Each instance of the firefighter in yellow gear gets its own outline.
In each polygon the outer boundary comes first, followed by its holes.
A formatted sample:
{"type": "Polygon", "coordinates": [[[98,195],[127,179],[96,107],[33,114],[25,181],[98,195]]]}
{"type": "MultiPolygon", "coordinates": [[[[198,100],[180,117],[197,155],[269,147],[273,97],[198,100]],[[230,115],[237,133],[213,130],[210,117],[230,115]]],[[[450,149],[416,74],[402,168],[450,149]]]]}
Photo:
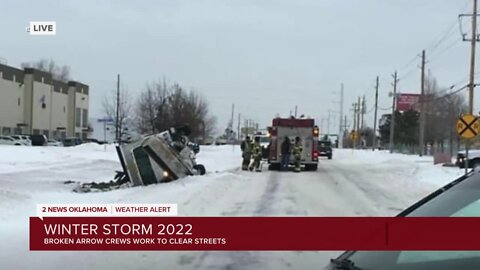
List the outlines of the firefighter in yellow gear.
{"type": "Polygon", "coordinates": [[[260,164],[262,157],[262,149],[260,143],[260,137],[256,136],[258,137],[255,137],[254,142],[252,146],[252,154],[253,162],[249,169],[251,171],[255,170],[256,171],[258,172],[261,171],[260,168],[260,164]]]}
{"type": "Polygon", "coordinates": [[[301,158],[303,150],[303,148],[300,137],[296,137],[295,139],[295,143],[293,147],[293,151],[294,161],[294,171],[296,172],[300,172],[301,170],[301,166],[300,168],[301,162],[301,158]]]}
{"type": "Polygon", "coordinates": [[[248,170],[249,165],[251,160],[252,152],[252,143],[249,136],[246,136],[245,142],[244,140],[241,145],[242,155],[242,170],[248,170]]]}

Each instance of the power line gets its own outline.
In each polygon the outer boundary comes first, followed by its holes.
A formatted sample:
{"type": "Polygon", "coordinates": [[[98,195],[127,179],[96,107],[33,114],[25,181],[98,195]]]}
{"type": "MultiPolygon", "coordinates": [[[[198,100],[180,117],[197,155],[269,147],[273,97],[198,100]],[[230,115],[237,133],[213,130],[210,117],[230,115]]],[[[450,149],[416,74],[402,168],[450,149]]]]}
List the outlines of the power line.
{"type": "Polygon", "coordinates": [[[427,47],[427,50],[431,52],[431,51],[435,51],[440,45],[450,37],[451,37],[452,33],[453,33],[452,30],[456,29],[456,27],[458,22],[457,18],[453,23],[448,30],[449,31],[446,31],[444,36],[440,38],[440,39],[437,43],[433,45],[433,48],[431,48],[427,47]]]}
{"type": "Polygon", "coordinates": [[[403,70],[408,67],[417,60],[418,55],[415,55],[409,62],[399,69],[399,70],[403,70]]]}
{"type": "Polygon", "coordinates": [[[461,42],[461,39],[456,39],[454,42],[449,44],[449,45],[439,52],[435,54],[434,52],[434,56],[430,57],[429,58],[430,62],[431,62],[433,58],[437,58],[447,51],[452,48],[456,45],[461,42]]]}
{"type": "MultiPolygon", "coordinates": [[[[433,56],[429,57],[429,59],[428,63],[429,63],[433,60],[431,59],[437,59],[446,52],[461,42],[461,39],[455,39],[454,42],[450,43],[440,51],[437,51],[439,52],[433,54],[433,56]]],[[[418,67],[414,67],[411,69],[399,78],[399,80],[402,80],[410,76],[411,75],[416,71],[418,71],[418,67]]]]}
{"type": "Polygon", "coordinates": [[[367,116],[369,114],[375,109],[375,105],[373,105],[371,109],[370,109],[366,112],[367,116]]]}
{"type": "Polygon", "coordinates": [[[399,78],[398,79],[398,80],[402,80],[410,76],[414,71],[418,71],[418,67],[415,66],[414,68],[409,70],[409,71],[399,78]]]}
{"type": "MultiPolygon", "coordinates": [[[[434,39],[427,45],[426,50],[431,54],[443,43],[451,37],[453,33],[455,33],[454,29],[457,27],[454,27],[458,24],[458,20],[457,18],[451,23],[450,23],[446,31],[443,31],[439,39],[438,36],[434,39]]],[[[416,54],[415,56],[399,69],[399,73],[401,72],[413,64],[417,59],[420,55],[416,54]]],[[[406,74],[407,75],[404,75],[399,79],[403,79],[407,77],[414,71],[417,69],[416,66],[413,70],[409,70],[406,74]]],[[[470,2],[470,0],[466,0],[464,5],[461,9],[462,11],[465,10],[470,2]]],[[[450,44],[450,45],[446,47],[449,48],[447,49],[442,50],[441,54],[449,49],[455,45],[450,44]]]]}
{"type": "MultiPolygon", "coordinates": [[[[468,84],[454,91],[439,97],[427,98],[426,98],[422,101],[426,103],[429,102],[434,102],[438,100],[446,98],[454,95],[468,88],[469,86],[468,84]]],[[[447,89],[453,89],[453,86],[447,89]]],[[[417,104],[419,102],[417,102],[413,104],[417,104]]],[[[425,96],[428,97],[428,95],[425,96]]]]}

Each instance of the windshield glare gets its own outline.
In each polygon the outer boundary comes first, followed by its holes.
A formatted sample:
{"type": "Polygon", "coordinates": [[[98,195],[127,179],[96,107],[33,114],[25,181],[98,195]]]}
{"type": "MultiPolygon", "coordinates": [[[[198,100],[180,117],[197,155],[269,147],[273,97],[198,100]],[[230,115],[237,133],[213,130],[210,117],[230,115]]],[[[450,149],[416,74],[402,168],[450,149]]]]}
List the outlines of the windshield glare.
{"type": "MultiPolygon", "coordinates": [[[[480,251],[384,251],[365,252],[361,251],[353,254],[348,259],[354,262],[355,266],[364,269],[369,269],[373,270],[378,269],[386,270],[395,269],[421,269],[425,270],[454,269],[479,269],[480,265],[480,251]]],[[[450,189],[426,203],[408,215],[408,217],[434,217],[438,216],[447,217],[480,217],[480,174],[476,173],[450,189]]]]}

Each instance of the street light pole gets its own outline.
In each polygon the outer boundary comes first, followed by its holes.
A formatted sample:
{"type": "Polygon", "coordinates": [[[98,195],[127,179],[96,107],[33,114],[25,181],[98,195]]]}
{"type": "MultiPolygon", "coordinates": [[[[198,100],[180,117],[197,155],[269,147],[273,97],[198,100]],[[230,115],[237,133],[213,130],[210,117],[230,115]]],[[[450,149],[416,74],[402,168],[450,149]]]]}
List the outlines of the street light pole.
{"type": "Polygon", "coordinates": [[[115,140],[118,142],[120,138],[119,139],[120,127],[119,113],[120,105],[120,74],[117,74],[117,84],[116,103],[116,117],[115,122],[115,140]]]}

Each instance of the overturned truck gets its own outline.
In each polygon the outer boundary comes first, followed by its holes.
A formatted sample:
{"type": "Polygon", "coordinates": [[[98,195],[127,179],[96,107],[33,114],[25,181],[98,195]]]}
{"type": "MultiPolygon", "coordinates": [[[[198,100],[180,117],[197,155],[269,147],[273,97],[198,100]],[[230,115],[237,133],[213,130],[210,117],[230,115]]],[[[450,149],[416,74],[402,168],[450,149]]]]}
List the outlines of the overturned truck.
{"type": "Polygon", "coordinates": [[[133,185],[146,185],[176,180],[191,175],[201,175],[205,174],[205,169],[203,165],[196,163],[196,155],[199,151],[199,146],[189,141],[187,136],[189,128],[185,127],[170,128],[169,130],[142,138],[142,139],[128,144],[117,146],[117,151],[124,171],[133,185]]]}
{"type": "Polygon", "coordinates": [[[173,127],[161,133],[144,136],[137,140],[129,143],[115,146],[124,172],[117,172],[115,180],[107,183],[84,183],[73,191],[80,192],[88,192],[93,189],[105,191],[119,188],[126,185],[133,186],[147,185],[168,182],[192,175],[203,175],[207,172],[202,164],[197,164],[196,157],[200,150],[199,145],[189,141],[188,136],[191,132],[188,126],[173,127]]]}

